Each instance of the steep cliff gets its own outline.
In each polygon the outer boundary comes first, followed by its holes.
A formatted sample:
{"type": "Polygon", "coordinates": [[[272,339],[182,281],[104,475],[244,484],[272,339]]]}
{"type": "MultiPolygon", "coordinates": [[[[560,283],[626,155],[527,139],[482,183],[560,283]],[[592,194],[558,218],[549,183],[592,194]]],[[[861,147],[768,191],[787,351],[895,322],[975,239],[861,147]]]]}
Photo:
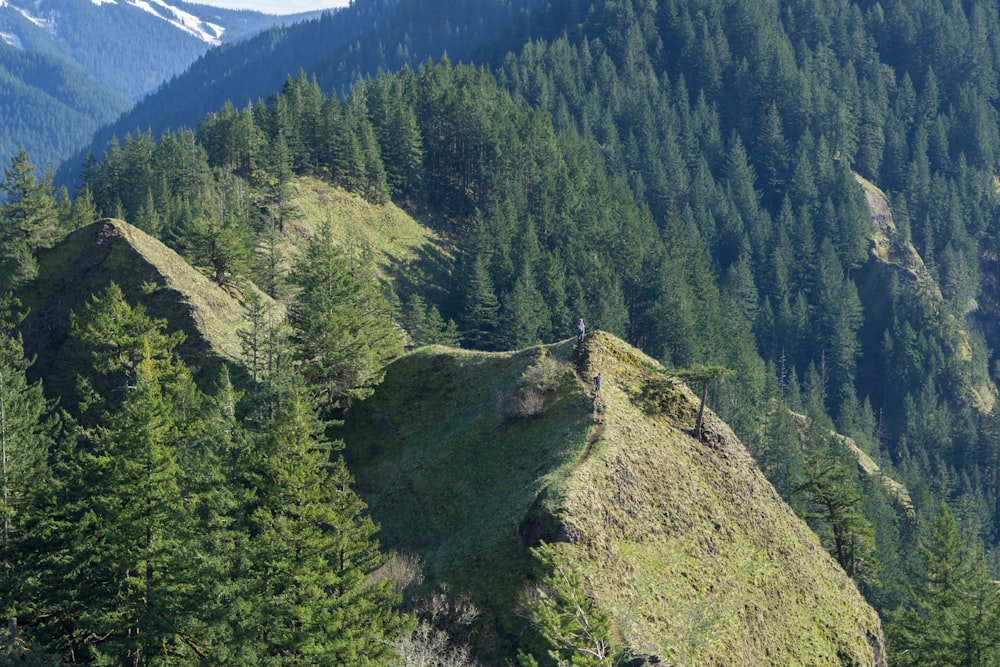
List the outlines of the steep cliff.
{"type": "Polygon", "coordinates": [[[381,525],[384,546],[420,558],[428,582],[462,595],[493,614],[501,633],[516,634],[521,603],[531,576],[529,547],[545,540],[582,573],[587,593],[611,620],[616,640],[635,655],[658,656],[667,663],[708,665],[795,664],[828,665],[885,665],[884,643],[878,617],[810,531],[782,501],[726,424],[708,412],[702,442],[692,437],[699,399],[651,359],[613,336],[598,331],[580,345],[570,341],[515,353],[485,354],[436,347],[420,349],[390,365],[384,385],[347,422],[344,434],[359,487],[381,525]],[[599,395],[592,379],[602,375],[599,395]]]}

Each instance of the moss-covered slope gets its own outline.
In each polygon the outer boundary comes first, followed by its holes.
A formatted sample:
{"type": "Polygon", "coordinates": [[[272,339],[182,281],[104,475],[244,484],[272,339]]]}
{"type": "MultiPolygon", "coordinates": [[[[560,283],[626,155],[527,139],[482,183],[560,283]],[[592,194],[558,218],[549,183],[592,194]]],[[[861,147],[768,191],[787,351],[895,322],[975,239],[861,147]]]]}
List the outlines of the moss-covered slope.
{"type": "Polygon", "coordinates": [[[590,593],[613,620],[621,642],[637,653],[654,654],[684,665],[883,665],[884,655],[879,619],[809,530],[780,499],[727,426],[709,413],[704,443],[691,438],[698,401],[685,386],[666,378],[655,362],[616,338],[598,331],[579,347],[569,341],[544,348],[548,358],[566,361],[541,406],[528,409],[520,401],[527,368],[537,364],[541,348],[506,354],[475,353],[439,348],[420,349],[390,365],[385,383],[346,425],[345,434],[358,484],[381,527],[385,546],[421,556],[427,578],[496,612],[501,626],[510,632],[515,624],[514,610],[529,578],[528,545],[540,539],[551,541],[583,570],[590,593]],[[592,377],[602,374],[601,399],[594,402],[592,377]]]}
{"type": "Polygon", "coordinates": [[[170,330],[182,330],[187,337],[179,352],[196,372],[217,367],[221,362],[238,360],[241,354],[238,331],[245,326],[245,310],[236,293],[223,289],[192,267],[175,252],[144,232],[120,220],[104,219],[75,231],[39,257],[39,278],[25,287],[19,295],[29,313],[21,328],[27,352],[38,356],[33,371],[45,379],[50,395],[71,395],[77,374],[85,371],[88,361],[69,334],[70,312],[82,313],[92,296],[104,290],[110,282],[117,282],[131,303],[142,303],[152,317],[167,319],[170,330]]]}

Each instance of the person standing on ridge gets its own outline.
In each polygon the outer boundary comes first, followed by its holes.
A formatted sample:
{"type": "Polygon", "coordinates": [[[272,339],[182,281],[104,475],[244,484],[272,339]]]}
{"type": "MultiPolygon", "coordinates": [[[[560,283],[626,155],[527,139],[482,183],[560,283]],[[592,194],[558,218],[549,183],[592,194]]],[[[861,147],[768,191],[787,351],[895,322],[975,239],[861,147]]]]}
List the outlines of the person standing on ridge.
{"type": "Polygon", "coordinates": [[[583,342],[585,335],[585,324],[582,317],[578,319],[576,326],[577,336],[578,342],[583,342]]]}

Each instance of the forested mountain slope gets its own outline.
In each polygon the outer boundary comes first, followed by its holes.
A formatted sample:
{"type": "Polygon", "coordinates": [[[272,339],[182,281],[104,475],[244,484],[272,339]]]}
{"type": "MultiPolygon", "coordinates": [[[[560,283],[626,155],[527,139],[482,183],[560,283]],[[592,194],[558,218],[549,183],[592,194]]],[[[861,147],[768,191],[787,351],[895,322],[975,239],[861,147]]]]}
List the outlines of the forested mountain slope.
{"type": "Polygon", "coordinates": [[[88,144],[95,131],[119,118],[134,102],[184,70],[213,45],[236,41],[275,25],[311,18],[314,14],[276,17],[250,11],[234,11],[184,3],[81,2],[65,0],[44,0],[36,3],[13,0],[0,4],[0,134],[0,163],[6,164],[23,146],[39,165],[50,164],[54,169],[88,144]]]}
{"type": "Polygon", "coordinates": [[[0,120],[0,158],[7,165],[22,147],[41,164],[49,163],[55,166],[85,143],[97,129],[118,117],[131,104],[125,97],[98,85],[80,69],[63,59],[47,53],[21,51],[0,40],[0,120]]]}
{"type": "MultiPolygon", "coordinates": [[[[113,135],[121,139],[130,132],[152,130],[155,136],[169,129],[191,128],[228,102],[240,107],[268,96],[283,84],[286,78],[301,71],[318,80],[324,90],[346,94],[357,81],[384,71],[394,71],[405,65],[414,67],[428,59],[438,59],[446,54],[455,59],[465,58],[476,45],[491,38],[539,1],[531,0],[497,3],[443,3],[438,0],[374,0],[354,3],[336,12],[292,26],[279,26],[238,44],[227,44],[206,53],[186,71],[141,102],[113,125],[103,128],[95,137],[90,149],[98,156],[113,135]]],[[[73,182],[84,158],[79,154],[60,171],[60,181],[73,182]]]]}
{"type": "MultiPolygon", "coordinates": [[[[607,638],[617,638],[632,655],[656,655],[668,664],[746,665],[750,664],[885,665],[886,656],[878,618],[812,534],[775,493],[731,430],[713,415],[707,417],[703,443],[691,436],[699,403],[693,394],[651,359],[608,333],[596,332],[579,345],[572,340],[513,353],[486,354],[435,347],[419,349],[388,366],[385,383],[349,419],[343,430],[352,468],[388,548],[420,558],[430,588],[442,587],[456,598],[468,597],[483,613],[472,633],[495,650],[525,632],[518,610],[532,581],[530,548],[542,541],[553,545],[559,569],[574,571],[598,607],[585,613],[610,618],[607,638]],[[507,636],[496,639],[482,636],[496,619],[507,636]],[[601,374],[600,395],[594,395],[592,377],[601,374]]],[[[500,650],[483,663],[500,665],[500,650]]]]}
{"type": "MultiPolygon", "coordinates": [[[[890,649],[901,664],[953,663],[997,651],[989,627],[1000,616],[994,552],[1000,540],[1000,430],[995,407],[1000,291],[993,276],[998,257],[1000,21],[993,3],[768,0],[762,3],[623,0],[590,5],[552,0],[477,51],[489,63],[464,66],[446,58],[358,79],[347,66],[337,84],[290,65],[298,57],[280,32],[270,33],[286,73],[246,54],[214,70],[232,49],[205,58],[208,71],[283,77],[261,101],[217,105],[190,130],[132,132],[95,150],[76,199],[156,235],[222,286],[252,280],[277,299],[305,293],[291,284],[277,253],[304,216],[293,197],[297,178],[322,180],[380,207],[391,201],[431,228],[443,251],[432,270],[381,276],[382,305],[415,343],[447,342],[487,351],[520,349],[567,336],[577,317],[626,340],[677,372],[709,366],[733,371],[726,380],[708,384],[709,401],[739,436],[773,484],[886,620],[890,649]],[[913,511],[896,506],[883,484],[864,476],[837,432],[908,489],[913,511]],[[961,595],[945,594],[932,574],[944,568],[961,581],[961,595]]],[[[322,348],[299,351],[316,399],[331,420],[378,384],[378,363],[394,354],[393,343],[377,361],[354,350],[366,367],[326,378],[322,348]]],[[[368,249],[347,237],[345,255],[324,249],[367,279],[368,249]]],[[[4,263],[23,261],[24,245],[16,235],[4,240],[4,263]]],[[[402,8],[409,4],[354,3],[357,14],[402,8]]],[[[306,36],[338,23],[307,23],[306,36]]],[[[318,325],[304,309],[297,325],[318,325]]],[[[253,47],[269,54],[267,38],[253,47]]]]}
{"type": "Polygon", "coordinates": [[[226,42],[234,42],[272,26],[304,19],[311,15],[276,16],[250,11],[236,11],[183,2],[73,2],[66,0],[41,0],[34,2],[9,0],[0,5],[0,41],[25,52],[46,53],[76,65],[101,87],[135,101],[154,89],[161,83],[180,73],[211,47],[226,42]]]}
{"type": "MultiPolygon", "coordinates": [[[[832,428],[848,436],[910,489],[917,517],[935,512],[937,494],[927,480],[941,478],[949,496],[976,507],[984,538],[992,540],[993,481],[981,472],[991,459],[990,423],[982,418],[984,402],[968,403],[970,392],[989,397],[987,340],[966,329],[955,309],[954,283],[927,264],[929,285],[941,284],[941,297],[908,288],[884,271],[862,295],[859,280],[868,266],[884,265],[878,229],[854,170],[822,140],[809,140],[776,214],[769,211],[749,153],[736,133],[722,141],[721,115],[703,99],[691,107],[681,81],[655,97],[667,143],[635,164],[661,174],[655,156],[670,158],[669,198],[646,203],[617,169],[626,153],[614,117],[624,106],[600,106],[622,85],[601,42],[582,40],[579,67],[596,66],[582,109],[601,122],[573,129],[569,115],[541,113],[482,69],[440,62],[362,82],[342,101],[303,75],[287,79],[281,91],[257,105],[221,108],[192,132],[132,135],[110,148],[85,183],[99,210],[114,211],[159,235],[222,278],[245,270],[269,291],[280,290],[280,276],[260,263],[240,259],[281,239],[283,227],[298,215],[288,192],[294,174],[318,175],[375,203],[392,198],[427,220],[455,252],[451,275],[421,276],[396,292],[398,318],[433,305],[437,323],[421,342],[434,342],[440,335],[483,349],[519,348],[568,333],[576,316],[627,338],[672,365],[720,364],[735,370],[738,378],[713,388],[714,402],[796,510],[808,515],[831,549],[839,532],[848,526],[859,550],[842,551],[839,558],[881,610],[904,604],[908,559],[926,524],[909,522],[893,509],[885,490],[857,477],[856,466],[829,445],[832,428]],[[849,492],[833,516],[821,511],[825,483],[849,492]],[[777,400],[820,425],[802,442],[797,428],[777,400]],[[446,321],[454,320],[459,332],[445,335],[446,321]],[[203,253],[208,238],[217,251],[203,253]]],[[[893,195],[893,217],[904,248],[913,214],[893,195]]],[[[512,56],[505,66],[513,72],[520,61],[512,56]]],[[[566,41],[551,47],[568,55],[566,41]]]]}

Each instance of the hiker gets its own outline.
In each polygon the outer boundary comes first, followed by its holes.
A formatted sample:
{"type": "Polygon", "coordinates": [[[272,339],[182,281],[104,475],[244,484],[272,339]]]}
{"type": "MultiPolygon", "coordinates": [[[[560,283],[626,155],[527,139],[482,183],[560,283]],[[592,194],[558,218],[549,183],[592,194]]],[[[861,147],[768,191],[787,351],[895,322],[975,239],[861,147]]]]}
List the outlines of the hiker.
{"type": "Polygon", "coordinates": [[[594,378],[594,391],[595,395],[600,394],[601,384],[601,375],[599,372],[594,378]]]}
{"type": "Polygon", "coordinates": [[[585,324],[582,317],[577,320],[576,329],[578,337],[578,342],[583,342],[585,335],[585,324]]]}

